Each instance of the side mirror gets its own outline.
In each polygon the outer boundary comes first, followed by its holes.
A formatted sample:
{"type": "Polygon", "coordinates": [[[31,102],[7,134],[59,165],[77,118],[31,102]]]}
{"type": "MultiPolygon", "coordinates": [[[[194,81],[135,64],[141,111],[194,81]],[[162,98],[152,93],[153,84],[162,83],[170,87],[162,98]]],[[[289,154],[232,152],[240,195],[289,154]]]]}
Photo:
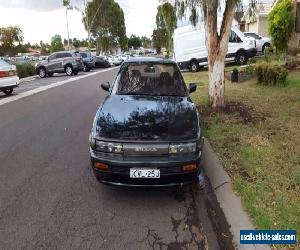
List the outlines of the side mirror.
{"type": "Polygon", "coordinates": [[[196,91],[197,87],[195,83],[190,83],[189,86],[189,93],[192,93],[196,91]]]}
{"type": "Polygon", "coordinates": [[[109,82],[104,82],[101,84],[101,88],[106,91],[108,92],[110,88],[110,86],[109,82]]]}

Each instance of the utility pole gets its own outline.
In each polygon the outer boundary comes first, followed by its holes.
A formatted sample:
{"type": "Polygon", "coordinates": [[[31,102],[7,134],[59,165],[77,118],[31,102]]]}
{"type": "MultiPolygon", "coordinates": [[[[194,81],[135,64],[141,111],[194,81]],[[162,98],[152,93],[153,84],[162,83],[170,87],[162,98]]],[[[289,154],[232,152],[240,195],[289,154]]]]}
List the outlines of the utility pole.
{"type": "Polygon", "coordinates": [[[67,29],[68,45],[68,50],[70,50],[70,44],[69,31],[68,16],[68,10],[73,8],[72,7],[70,4],[70,0],[63,0],[63,5],[66,9],[66,19],[67,29]]]}
{"type": "Polygon", "coordinates": [[[69,32],[68,17],[68,7],[66,7],[66,18],[67,30],[68,44],[68,50],[70,50],[70,43],[69,32]]]}

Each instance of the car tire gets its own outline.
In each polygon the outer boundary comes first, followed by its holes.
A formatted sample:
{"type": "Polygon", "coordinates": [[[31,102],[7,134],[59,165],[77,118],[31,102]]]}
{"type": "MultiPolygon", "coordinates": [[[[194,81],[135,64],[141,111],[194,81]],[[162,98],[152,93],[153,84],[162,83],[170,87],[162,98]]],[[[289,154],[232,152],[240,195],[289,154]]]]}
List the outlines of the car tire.
{"type": "Polygon", "coordinates": [[[91,70],[91,68],[87,68],[87,71],[85,72],[90,72],[91,70]]]}
{"type": "Polygon", "coordinates": [[[38,74],[40,77],[41,78],[45,78],[47,76],[46,71],[46,70],[44,67],[40,67],[38,70],[38,74]]]}
{"type": "Polygon", "coordinates": [[[13,91],[13,88],[7,88],[9,89],[1,90],[7,95],[11,95],[13,91]]]}
{"type": "Polygon", "coordinates": [[[74,72],[72,66],[70,65],[66,65],[65,68],[65,72],[67,76],[72,76],[74,72]]]}
{"type": "Polygon", "coordinates": [[[236,59],[236,61],[239,65],[243,65],[247,64],[248,58],[246,52],[242,51],[241,51],[237,54],[236,59]]]}
{"type": "Polygon", "coordinates": [[[84,72],[88,72],[89,70],[88,71],[88,67],[85,63],[83,66],[83,70],[84,72]]]}
{"type": "Polygon", "coordinates": [[[267,43],[263,45],[262,50],[263,55],[266,48],[270,48],[271,47],[270,44],[267,43]]]}
{"type": "Polygon", "coordinates": [[[196,60],[192,60],[190,63],[190,71],[194,73],[198,72],[199,70],[199,65],[197,61],[196,60]]]}
{"type": "Polygon", "coordinates": [[[52,77],[54,73],[48,73],[47,75],[50,77],[52,77]]]}
{"type": "Polygon", "coordinates": [[[74,73],[72,74],[76,75],[80,72],[77,70],[72,72],[74,73]]]}

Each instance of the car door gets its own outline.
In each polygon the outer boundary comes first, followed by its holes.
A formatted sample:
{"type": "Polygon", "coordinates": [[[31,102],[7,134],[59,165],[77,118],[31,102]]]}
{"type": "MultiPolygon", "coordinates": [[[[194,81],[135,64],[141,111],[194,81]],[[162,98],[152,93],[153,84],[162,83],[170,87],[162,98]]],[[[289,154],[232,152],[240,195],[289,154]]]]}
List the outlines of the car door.
{"type": "Polygon", "coordinates": [[[71,62],[72,60],[72,54],[69,52],[64,52],[66,53],[62,53],[61,58],[60,62],[61,60],[61,62],[59,66],[59,71],[64,72],[64,69],[66,64],[71,62]]]}
{"type": "Polygon", "coordinates": [[[64,63],[63,63],[65,55],[64,54],[66,53],[57,53],[55,59],[54,58],[52,66],[53,68],[53,72],[63,72],[64,70],[64,63]]]}
{"type": "Polygon", "coordinates": [[[48,57],[48,60],[47,67],[46,67],[48,72],[54,72],[56,68],[57,58],[58,54],[56,53],[53,54],[48,57]]]}
{"type": "Polygon", "coordinates": [[[226,60],[230,60],[230,59],[234,58],[236,53],[243,43],[243,42],[239,36],[232,30],[230,32],[229,39],[227,55],[226,56],[226,60]]]}

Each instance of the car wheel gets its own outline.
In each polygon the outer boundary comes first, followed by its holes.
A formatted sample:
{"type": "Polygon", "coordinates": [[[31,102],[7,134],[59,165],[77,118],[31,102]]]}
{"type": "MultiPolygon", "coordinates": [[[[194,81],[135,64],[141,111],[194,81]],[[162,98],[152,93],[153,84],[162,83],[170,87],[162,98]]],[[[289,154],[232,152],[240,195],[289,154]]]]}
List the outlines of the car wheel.
{"type": "Polygon", "coordinates": [[[270,48],[270,44],[264,44],[262,48],[262,51],[263,55],[266,48],[270,48]]]}
{"type": "Polygon", "coordinates": [[[46,76],[46,71],[44,67],[42,67],[38,69],[38,74],[40,77],[41,78],[45,78],[46,76]]]}
{"type": "Polygon", "coordinates": [[[87,68],[87,71],[85,72],[90,72],[91,70],[91,68],[87,68]]]}
{"type": "Polygon", "coordinates": [[[50,77],[52,77],[54,73],[48,73],[47,75],[50,77]]]}
{"type": "Polygon", "coordinates": [[[239,65],[243,65],[247,64],[248,58],[246,52],[242,51],[238,53],[236,57],[236,61],[239,65]]]}
{"type": "Polygon", "coordinates": [[[72,74],[76,75],[80,72],[77,70],[72,72],[74,73],[72,74]]]}
{"type": "Polygon", "coordinates": [[[83,65],[83,70],[84,72],[88,72],[88,68],[86,64],[83,65]]]}
{"type": "Polygon", "coordinates": [[[2,91],[7,95],[11,95],[13,91],[13,88],[9,88],[2,91]]]}
{"type": "Polygon", "coordinates": [[[194,61],[191,61],[190,66],[190,71],[194,73],[198,71],[199,69],[199,65],[197,61],[196,60],[192,60],[194,61]]]}
{"type": "Polygon", "coordinates": [[[65,68],[65,72],[67,76],[72,76],[73,72],[73,69],[71,65],[67,65],[65,68]]]}

